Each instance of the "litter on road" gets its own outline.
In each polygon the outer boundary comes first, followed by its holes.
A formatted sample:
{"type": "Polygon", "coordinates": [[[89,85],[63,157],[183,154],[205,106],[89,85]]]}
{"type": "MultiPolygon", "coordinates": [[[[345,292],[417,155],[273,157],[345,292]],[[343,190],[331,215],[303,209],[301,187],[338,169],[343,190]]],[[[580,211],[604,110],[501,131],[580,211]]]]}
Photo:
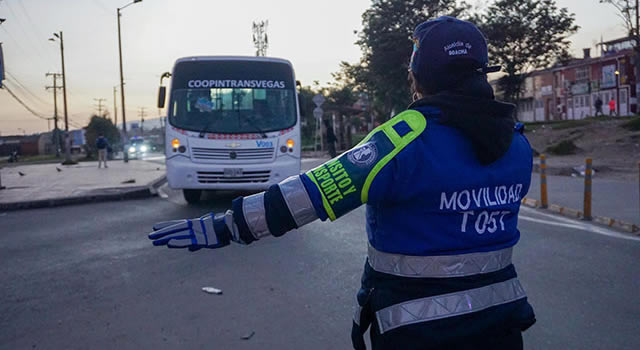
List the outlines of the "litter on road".
{"type": "Polygon", "coordinates": [[[248,340],[252,338],[255,334],[255,331],[251,331],[251,332],[243,336],[242,337],[243,340],[248,340]]]}
{"type": "Polygon", "coordinates": [[[203,287],[202,289],[205,293],[212,294],[220,295],[224,292],[222,290],[212,287],[203,287]]]}

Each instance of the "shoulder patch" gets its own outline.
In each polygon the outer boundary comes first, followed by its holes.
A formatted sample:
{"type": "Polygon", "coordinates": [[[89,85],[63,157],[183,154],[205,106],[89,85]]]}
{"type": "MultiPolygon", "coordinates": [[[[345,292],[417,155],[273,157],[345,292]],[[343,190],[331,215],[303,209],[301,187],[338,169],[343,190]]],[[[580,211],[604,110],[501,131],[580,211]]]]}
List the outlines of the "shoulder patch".
{"type": "Polygon", "coordinates": [[[383,168],[394,157],[405,147],[419,136],[426,128],[426,119],[419,111],[409,110],[398,115],[374,130],[362,141],[352,149],[306,173],[307,177],[313,182],[320,192],[325,210],[329,219],[334,220],[350,211],[367,202],[369,189],[375,177],[383,168]]]}
{"type": "Polygon", "coordinates": [[[390,120],[374,129],[367,137],[361,141],[358,145],[365,143],[371,139],[376,132],[384,132],[396,146],[404,139],[407,141],[405,145],[411,142],[425,130],[427,122],[425,116],[421,113],[415,110],[407,110],[397,115],[390,120]],[[395,127],[402,128],[402,124],[409,125],[410,131],[401,135],[398,132],[395,127]]]}
{"type": "Polygon", "coordinates": [[[368,175],[361,192],[361,197],[362,203],[366,203],[368,199],[368,191],[375,177],[389,161],[395,157],[398,153],[419,136],[426,128],[427,122],[425,116],[421,113],[415,110],[406,110],[372,131],[360,144],[367,142],[375,134],[380,132],[384,133],[389,140],[394,144],[394,149],[379,160],[368,175]]]}

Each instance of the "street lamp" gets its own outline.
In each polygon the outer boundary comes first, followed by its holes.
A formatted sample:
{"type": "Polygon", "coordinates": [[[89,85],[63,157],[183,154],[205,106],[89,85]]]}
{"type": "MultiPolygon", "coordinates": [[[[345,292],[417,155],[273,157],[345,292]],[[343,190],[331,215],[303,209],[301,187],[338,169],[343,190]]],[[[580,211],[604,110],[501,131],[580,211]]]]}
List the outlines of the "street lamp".
{"type": "Polygon", "coordinates": [[[123,67],[122,53],[121,34],[121,26],[120,24],[121,10],[131,5],[143,1],[141,0],[135,0],[120,8],[117,8],[117,16],[118,36],[119,56],[120,78],[121,102],[122,113],[123,131],[123,142],[124,162],[128,162],[128,152],[124,148],[124,144],[126,144],[127,136],[126,118],[125,105],[125,93],[124,88],[123,67]]]}
{"type": "Polygon", "coordinates": [[[73,160],[71,159],[69,131],[68,116],[67,106],[66,81],[66,77],[64,55],[64,51],[63,32],[61,31],[58,33],[53,33],[54,38],[49,38],[49,41],[56,42],[54,41],[59,41],[60,45],[62,70],[63,88],[64,117],[65,123],[65,161],[61,164],[74,164],[73,160]]]}
{"type": "MultiPolygon", "coordinates": [[[[1,46],[2,42],[0,42],[0,88],[2,88],[2,82],[4,79],[4,70],[2,66],[3,65],[1,55],[2,55],[2,51],[1,46]]],[[[0,18],[0,25],[4,22],[7,20],[3,18],[0,18]]],[[[0,189],[2,189],[1,185],[0,184],[0,189]]]]}

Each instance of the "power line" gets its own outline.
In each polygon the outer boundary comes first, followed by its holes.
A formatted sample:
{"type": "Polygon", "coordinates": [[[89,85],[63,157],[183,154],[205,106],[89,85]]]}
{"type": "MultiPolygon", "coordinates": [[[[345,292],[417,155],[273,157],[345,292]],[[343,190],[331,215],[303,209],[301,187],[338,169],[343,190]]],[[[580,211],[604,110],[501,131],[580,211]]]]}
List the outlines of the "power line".
{"type": "Polygon", "coordinates": [[[12,79],[7,76],[5,77],[5,81],[13,84],[14,91],[19,95],[22,96],[22,99],[27,102],[31,105],[34,105],[39,109],[43,108],[42,107],[40,102],[36,101],[31,97],[27,91],[26,91],[12,79]]]}
{"type": "Polygon", "coordinates": [[[26,85],[22,84],[16,76],[9,72],[9,71],[5,70],[5,73],[9,76],[10,76],[13,81],[23,89],[30,95],[34,97],[36,100],[42,104],[47,105],[45,106],[50,107],[50,103],[45,101],[41,98],[35,94],[28,88],[27,89],[26,85]]]}
{"type": "Polygon", "coordinates": [[[0,26],[0,29],[3,29],[5,32],[9,37],[16,45],[21,52],[25,55],[27,55],[26,51],[21,45],[5,27],[6,26],[0,26]]]}
{"type": "Polygon", "coordinates": [[[38,113],[32,109],[25,103],[16,95],[13,92],[7,85],[4,85],[3,88],[5,90],[20,104],[32,114],[37,117],[44,120],[50,119],[46,117],[39,113],[38,113]]]}
{"type": "MultiPolygon", "coordinates": [[[[26,12],[26,10],[24,10],[28,22],[27,25],[30,39],[33,41],[33,46],[38,55],[42,60],[46,62],[42,53],[41,48],[44,47],[44,41],[40,41],[38,35],[35,31],[36,26],[35,25],[29,16],[26,12]]],[[[6,2],[6,6],[12,16],[13,15],[16,19],[20,18],[12,8],[8,2],[6,2]]],[[[26,33],[28,31],[23,29],[26,26],[21,25],[22,19],[20,21],[16,21],[17,25],[21,27],[22,32],[26,33]]],[[[23,3],[17,2],[21,5],[23,3]]]]}
{"type": "Polygon", "coordinates": [[[6,24],[1,27],[13,42],[18,49],[23,55],[23,57],[29,57],[30,61],[36,63],[42,70],[47,70],[52,61],[45,59],[45,56],[51,55],[45,51],[44,56],[43,53],[42,48],[46,48],[45,41],[39,39],[41,38],[34,29],[37,27],[24,7],[21,2],[18,2],[22,8],[29,22],[29,35],[25,35],[27,31],[24,28],[22,17],[18,17],[8,2],[5,1],[7,9],[11,15],[16,19],[9,22],[15,23],[20,33],[24,33],[23,36],[28,36],[30,40],[22,40],[18,41],[7,28],[6,24]],[[35,50],[35,53],[27,53],[24,45],[26,41],[30,41],[27,46],[31,49],[30,51],[35,50]]]}
{"type": "MultiPolygon", "coordinates": [[[[46,65],[47,66],[44,62],[44,60],[40,54],[35,55],[31,54],[22,46],[21,42],[23,43],[25,41],[19,41],[6,29],[6,25],[2,25],[0,28],[6,33],[13,43],[15,48],[21,53],[20,57],[25,58],[23,57],[27,57],[34,60],[30,60],[30,62],[35,62],[41,69],[46,70],[46,65]],[[33,59],[37,55],[41,59],[39,60],[33,59]]],[[[9,45],[4,46],[5,50],[5,54],[11,51],[12,47],[13,46],[9,45]]],[[[6,61],[6,55],[5,58],[6,61]]]]}

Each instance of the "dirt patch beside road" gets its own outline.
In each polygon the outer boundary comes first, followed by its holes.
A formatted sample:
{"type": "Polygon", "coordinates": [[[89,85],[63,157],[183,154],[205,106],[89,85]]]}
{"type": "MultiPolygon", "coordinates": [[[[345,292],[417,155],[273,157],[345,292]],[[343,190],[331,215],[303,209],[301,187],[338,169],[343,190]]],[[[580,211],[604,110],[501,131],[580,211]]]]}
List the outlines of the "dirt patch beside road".
{"type": "Polygon", "coordinates": [[[625,126],[637,124],[640,117],[628,118],[606,118],[602,117],[571,121],[565,121],[550,123],[532,123],[526,125],[525,133],[532,146],[536,151],[547,155],[547,162],[550,173],[560,175],[570,175],[574,172],[573,168],[584,165],[584,159],[591,156],[597,177],[625,180],[638,180],[638,162],[640,162],[640,131],[625,126]],[[572,149],[568,152],[559,153],[574,153],[567,155],[552,154],[547,151],[563,150],[572,149]],[[575,148],[565,146],[570,142],[574,144],[575,148]]]}

